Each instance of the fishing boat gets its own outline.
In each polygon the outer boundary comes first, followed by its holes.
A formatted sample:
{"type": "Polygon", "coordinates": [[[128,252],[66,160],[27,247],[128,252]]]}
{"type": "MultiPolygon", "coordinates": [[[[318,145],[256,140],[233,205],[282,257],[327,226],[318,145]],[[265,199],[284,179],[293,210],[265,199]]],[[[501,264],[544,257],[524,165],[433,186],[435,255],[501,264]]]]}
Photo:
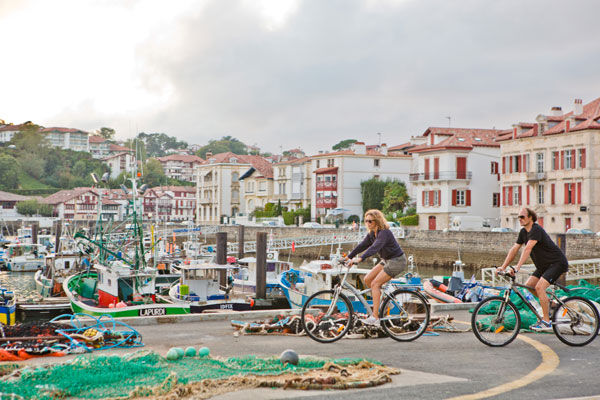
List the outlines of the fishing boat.
{"type": "Polygon", "coordinates": [[[80,254],[75,252],[62,252],[58,254],[53,253],[45,256],[45,265],[43,269],[38,269],[34,277],[37,292],[43,297],[62,297],[66,297],[63,290],[62,284],[65,278],[76,273],[81,272],[81,268],[89,267],[89,262],[85,257],[82,263],[80,254]]]}
{"type": "MultiPolygon", "coordinates": [[[[96,227],[97,237],[93,239],[88,237],[82,232],[77,232],[73,237],[81,243],[79,247],[86,250],[93,258],[94,262],[90,270],[67,278],[63,284],[63,290],[69,299],[73,312],[98,316],[106,314],[116,318],[123,317],[152,316],[186,314],[190,313],[189,303],[177,303],[160,294],[160,289],[157,285],[158,270],[147,263],[147,253],[151,250],[144,247],[143,222],[141,218],[139,195],[145,192],[146,184],[138,189],[136,179],[132,178],[132,185],[132,210],[131,223],[127,225],[127,238],[116,243],[104,238],[100,217],[96,227]],[[123,248],[123,243],[127,243],[127,247],[123,248]]],[[[123,190],[128,194],[129,189],[122,185],[123,190]]]]}
{"type": "Polygon", "coordinates": [[[14,325],[16,322],[16,300],[13,292],[2,288],[0,288],[0,323],[4,325],[14,325]]]}
{"type": "Polygon", "coordinates": [[[444,303],[462,303],[461,300],[447,293],[446,294],[447,289],[446,285],[434,279],[428,280],[427,279],[423,281],[423,288],[427,295],[434,299],[444,303]]]}
{"type": "MultiPolygon", "coordinates": [[[[231,290],[231,286],[221,287],[220,282],[221,273],[231,278],[231,272],[236,268],[228,265],[220,265],[212,263],[200,262],[202,263],[192,263],[180,265],[180,269],[181,277],[178,283],[174,284],[169,291],[169,297],[175,304],[188,304],[192,313],[200,313],[209,310],[219,310],[246,311],[251,309],[251,302],[244,298],[234,297],[231,290]]],[[[229,283],[232,279],[226,279],[229,283]]]]}
{"type": "MultiPolygon", "coordinates": [[[[293,268],[290,262],[278,260],[278,251],[269,251],[266,257],[266,294],[267,298],[278,301],[279,306],[287,303],[286,298],[279,283],[279,275],[293,268]]],[[[255,296],[256,290],[257,259],[254,257],[245,257],[237,261],[239,269],[233,276],[233,290],[237,293],[251,296],[255,296]]]]}
{"type": "Polygon", "coordinates": [[[22,243],[14,243],[7,246],[6,265],[8,270],[14,272],[33,272],[44,267],[47,250],[46,246],[40,244],[22,243]]]}

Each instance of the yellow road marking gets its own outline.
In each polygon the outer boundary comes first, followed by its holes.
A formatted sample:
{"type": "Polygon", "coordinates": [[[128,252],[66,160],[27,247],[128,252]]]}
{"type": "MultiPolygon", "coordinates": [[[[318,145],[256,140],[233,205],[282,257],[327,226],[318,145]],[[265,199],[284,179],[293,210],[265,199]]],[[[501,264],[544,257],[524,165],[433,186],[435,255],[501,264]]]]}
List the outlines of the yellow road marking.
{"type": "MultiPolygon", "coordinates": [[[[559,366],[559,357],[550,347],[522,334],[517,336],[517,338],[524,341],[532,346],[542,354],[542,361],[538,367],[525,376],[513,381],[491,388],[487,390],[469,395],[458,396],[446,400],[470,400],[481,399],[501,394],[527,385],[553,372],[559,366]]],[[[462,321],[453,321],[460,323],[467,323],[462,321]]]]}

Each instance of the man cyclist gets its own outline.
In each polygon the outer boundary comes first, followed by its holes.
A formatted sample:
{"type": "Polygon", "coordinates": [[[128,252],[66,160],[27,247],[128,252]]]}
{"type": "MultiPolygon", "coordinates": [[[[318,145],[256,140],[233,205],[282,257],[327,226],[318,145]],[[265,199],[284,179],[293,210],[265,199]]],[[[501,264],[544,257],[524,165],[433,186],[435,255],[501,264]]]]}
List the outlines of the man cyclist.
{"type": "Polygon", "coordinates": [[[378,313],[381,297],[381,286],[406,269],[407,263],[407,259],[390,229],[385,217],[381,211],[374,209],[366,211],[364,219],[368,232],[364,240],[347,256],[348,263],[348,267],[359,263],[369,257],[378,253],[382,261],[377,264],[366,276],[364,279],[366,286],[371,288],[372,294],[372,314],[367,318],[361,321],[367,324],[374,325],[380,325],[378,313]],[[361,252],[365,252],[360,256],[356,256],[361,252]]]}
{"type": "Polygon", "coordinates": [[[525,285],[536,288],[530,291],[538,298],[543,314],[543,319],[530,328],[535,331],[551,331],[549,312],[549,300],[546,293],[546,289],[568,270],[568,262],[565,256],[558,246],[552,241],[544,229],[537,222],[537,214],[529,208],[522,208],[519,212],[519,222],[522,227],[519,233],[516,243],[511,247],[503,264],[496,271],[504,271],[513,260],[524,243],[525,247],[516,266],[512,267],[509,273],[513,275],[518,272],[530,255],[537,269],[528,279],[525,285]]]}

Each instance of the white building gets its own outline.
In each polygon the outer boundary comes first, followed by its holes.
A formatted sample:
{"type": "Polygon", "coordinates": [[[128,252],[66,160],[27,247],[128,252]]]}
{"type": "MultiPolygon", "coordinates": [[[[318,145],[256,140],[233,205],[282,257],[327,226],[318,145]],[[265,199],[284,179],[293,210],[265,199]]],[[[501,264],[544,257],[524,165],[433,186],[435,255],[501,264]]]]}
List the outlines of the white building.
{"type": "Polygon", "coordinates": [[[431,127],[422,135],[427,143],[410,148],[414,158],[413,165],[417,170],[411,174],[410,179],[417,197],[417,211],[420,229],[438,230],[448,228],[452,219],[456,216],[480,216],[489,220],[492,225],[499,225],[500,211],[500,192],[499,177],[500,145],[495,140],[502,131],[486,129],[439,128],[431,127]]]}
{"type": "Polygon", "coordinates": [[[168,156],[155,158],[162,164],[165,175],[169,178],[190,182],[194,182],[196,179],[195,171],[197,166],[204,164],[205,162],[202,158],[194,155],[187,155],[173,154],[168,156]]]}
{"type": "Polygon", "coordinates": [[[102,161],[109,166],[111,171],[110,174],[111,179],[115,179],[123,172],[132,173],[134,170],[136,160],[132,152],[126,151],[122,151],[124,152],[119,152],[104,158],[102,158],[102,161]]]}
{"type": "Polygon", "coordinates": [[[100,159],[111,155],[111,143],[106,139],[98,135],[89,135],[89,150],[93,158],[100,159]]]}
{"type": "Polygon", "coordinates": [[[25,127],[25,124],[17,125],[8,124],[10,125],[6,125],[0,126],[0,143],[5,143],[11,141],[11,140],[15,134],[21,131],[21,129],[25,127]]]}
{"type": "Polygon", "coordinates": [[[396,180],[404,182],[410,191],[409,177],[412,157],[408,155],[393,155],[388,153],[386,144],[379,145],[379,150],[368,150],[363,142],[356,142],[350,150],[319,154],[312,157],[312,166],[313,178],[311,182],[311,217],[314,219],[325,215],[334,208],[342,208],[344,217],[351,215],[358,215],[362,217],[363,212],[362,205],[361,182],[373,178],[384,180],[396,180]]]}
{"type": "Polygon", "coordinates": [[[274,184],[272,202],[281,201],[282,206],[286,206],[290,211],[308,207],[311,203],[311,185],[312,171],[311,169],[312,165],[310,156],[297,159],[293,159],[279,163],[273,165],[273,176],[274,184]]]}
{"type": "Polygon", "coordinates": [[[54,127],[40,129],[40,133],[45,135],[51,145],[63,149],[68,149],[76,151],[82,151],[89,152],[89,133],[77,129],[54,127]]]}
{"type": "Polygon", "coordinates": [[[517,216],[520,208],[526,206],[533,208],[538,215],[538,223],[550,232],[562,233],[571,228],[588,229],[600,232],[600,157],[595,156],[600,153],[600,97],[585,105],[581,99],[575,99],[573,111],[563,115],[562,107],[552,107],[550,115],[537,115],[535,123],[521,123],[513,125],[513,129],[499,138],[502,155],[501,175],[502,195],[502,226],[513,228],[519,227],[517,216]]]}

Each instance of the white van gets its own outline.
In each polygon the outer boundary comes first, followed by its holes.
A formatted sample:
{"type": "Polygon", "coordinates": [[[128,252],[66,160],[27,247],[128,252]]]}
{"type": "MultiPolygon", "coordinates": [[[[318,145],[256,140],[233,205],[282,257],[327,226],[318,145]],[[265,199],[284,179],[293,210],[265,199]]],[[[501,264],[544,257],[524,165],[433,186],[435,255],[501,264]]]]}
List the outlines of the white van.
{"type": "Polygon", "coordinates": [[[454,216],[450,224],[449,231],[490,231],[490,225],[487,220],[480,216],[454,216]]]}

